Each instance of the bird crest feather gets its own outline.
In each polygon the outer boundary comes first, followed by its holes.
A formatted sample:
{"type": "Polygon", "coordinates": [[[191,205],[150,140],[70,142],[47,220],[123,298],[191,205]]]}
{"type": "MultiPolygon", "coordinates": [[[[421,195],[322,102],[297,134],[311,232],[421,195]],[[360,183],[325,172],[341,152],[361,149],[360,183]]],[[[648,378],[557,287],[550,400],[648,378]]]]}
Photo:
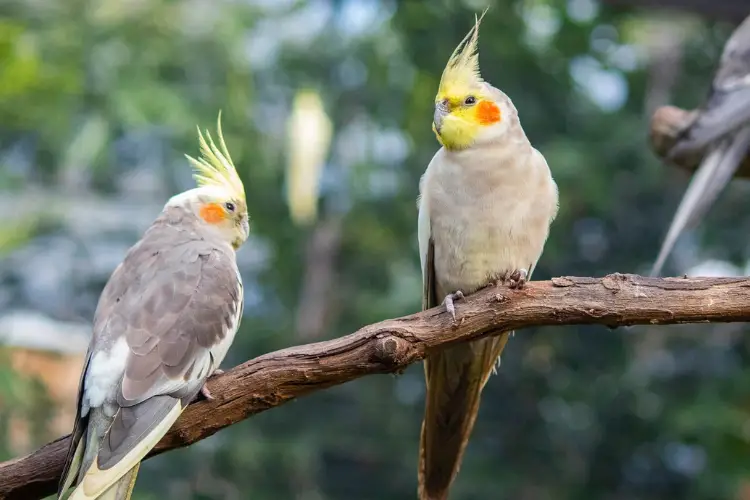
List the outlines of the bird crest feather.
{"type": "Polygon", "coordinates": [[[194,169],[193,177],[199,187],[210,186],[219,187],[227,190],[236,198],[245,201],[245,193],[243,184],[235,168],[223,137],[221,122],[221,112],[219,112],[217,124],[218,147],[211,136],[210,132],[206,131],[205,138],[197,126],[201,154],[201,158],[196,159],[188,155],[185,155],[192,165],[194,169]]]}
{"type": "Polygon", "coordinates": [[[475,17],[475,24],[454,50],[443,72],[439,87],[439,94],[443,94],[458,86],[475,85],[483,82],[480,72],[477,47],[479,28],[482,19],[486,13],[489,7],[487,7],[479,18],[475,17]]]}

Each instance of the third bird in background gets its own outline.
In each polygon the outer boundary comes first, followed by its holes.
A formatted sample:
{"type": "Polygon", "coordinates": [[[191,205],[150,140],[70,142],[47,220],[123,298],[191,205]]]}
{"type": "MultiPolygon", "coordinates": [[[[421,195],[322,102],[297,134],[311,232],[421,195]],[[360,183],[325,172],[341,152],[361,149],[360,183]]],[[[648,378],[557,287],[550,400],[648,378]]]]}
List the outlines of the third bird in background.
{"type": "MultiPolygon", "coordinates": [[[[433,129],[442,147],[434,156],[421,180],[419,206],[418,233],[423,279],[423,310],[443,303],[455,320],[457,299],[487,286],[506,282],[519,289],[531,275],[544,247],[550,224],[558,211],[558,191],[544,157],[529,142],[520,123],[517,112],[509,97],[482,79],[479,70],[477,47],[480,18],[451,56],[443,73],[435,101],[433,129]]],[[[450,486],[457,473],[478,412],[481,390],[493,371],[510,333],[499,335],[428,353],[425,363],[427,392],[419,459],[419,496],[421,500],[442,500],[447,498],[450,486]]]]}
{"type": "Polygon", "coordinates": [[[696,226],[730,181],[750,146],[750,16],[735,31],[726,44],[706,103],[696,114],[693,122],[680,134],[680,138],[668,154],[669,159],[705,150],[705,155],[679,205],[650,274],[654,276],[659,275],[664,264],[682,231],[696,226]]]}

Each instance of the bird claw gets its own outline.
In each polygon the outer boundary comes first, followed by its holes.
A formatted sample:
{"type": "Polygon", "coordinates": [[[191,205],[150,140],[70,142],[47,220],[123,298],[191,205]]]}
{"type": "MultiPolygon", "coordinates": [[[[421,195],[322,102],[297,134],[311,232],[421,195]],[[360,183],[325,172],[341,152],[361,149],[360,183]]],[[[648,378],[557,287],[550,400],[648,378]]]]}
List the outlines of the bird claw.
{"type": "MultiPolygon", "coordinates": [[[[205,383],[200,390],[200,393],[206,401],[211,401],[215,399],[205,383]]],[[[215,376],[224,374],[226,372],[224,370],[217,368],[211,375],[212,377],[215,376]]]]}
{"type": "Polygon", "coordinates": [[[450,313],[454,321],[456,321],[456,312],[454,302],[455,300],[459,300],[464,298],[464,294],[461,290],[457,290],[457,291],[451,294],[446,295],[443,302],[445,305],[446,311],[450,313]]]}
{"type": "Polygon", "coordinates": [[[527,281],[528,273],[526,269],[521,268],[516,270],[512,272],[508,278],[509,284],[510,289],[520,289],[524,287],[527,281]]]}
{"type": "Polygon", "coordinates": [[[200,394],[206,399],[204,400],[210,401],[214,400],[214,397],[208,388],[206,384],[204,384],[200,390],[200,394]]]}

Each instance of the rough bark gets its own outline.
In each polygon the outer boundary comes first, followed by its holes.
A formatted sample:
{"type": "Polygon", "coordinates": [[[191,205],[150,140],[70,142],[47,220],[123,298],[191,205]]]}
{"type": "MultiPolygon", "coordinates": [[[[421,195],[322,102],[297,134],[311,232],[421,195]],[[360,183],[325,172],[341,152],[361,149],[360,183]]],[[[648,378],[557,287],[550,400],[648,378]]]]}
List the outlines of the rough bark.
{"type": "MultiPolygon", "coordinates": [[[[688,111],[674,106],[662,106],[655,111],[652,117],[650,131],[650,140],[652,149],[663,160],[676,142],[680,133],[688,127],[694,118],[695,114],[693,110],[688,111]]],[[[693,173],[698,167],[705,153],[701,152],[697,154],[672,159],[670,163],[693,173]]],[[[750,152],[744,159],[734,177],[750,178],[750,152]]]]}
{"type": "MultiPolygon", "coordinates": [[[[440,307],[423,312],[366,326],[352,334],[333,340],[290,348],[260,356],[211,379],[208,386],[216,399],[192,403],[150,456],[191,444],[252,415],[280,405],[297,397],[370,374],[398,372],[424,358],[429,350],[503,331],[543,325],[599,324],[612,328],[629,325],[711,322],[737,322],[750,320],[750,278],[647,278],[634,275],[613,274],[602,278],[560,277],[549,281],[531,282],[523,290],[511,290],[505,287],[491,287],[457,302],[457,323],[440,307]]],[[[54,492],[62,468],[69,437],[65,436],[24,457],[0,464],[0,499],[39,499],[54,492]]]]}

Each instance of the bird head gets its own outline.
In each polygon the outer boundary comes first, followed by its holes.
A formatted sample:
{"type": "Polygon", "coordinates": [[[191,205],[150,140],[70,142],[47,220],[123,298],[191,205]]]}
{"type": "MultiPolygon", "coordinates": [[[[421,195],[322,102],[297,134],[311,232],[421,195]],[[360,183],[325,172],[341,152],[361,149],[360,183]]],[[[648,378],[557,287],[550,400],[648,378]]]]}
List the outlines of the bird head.
{"type": "Polygon", "coordinates": [[[221,113],[220,112],[217,122],[218,147],[207,130],[205,138],[198,128],[201,157],[198,159],[185,155],[195,169],[193,175],[198,187],[175,196],[168,201],[167,207],[180,206],[192,211],[201,222],[216,230],[220,236],[237,249],[246,241],[249,233],[249,225],[244,186],[234,166],[224,140],[221,125],[221,113]]]}
{"type": "Polygon", "coordinates": [[[475,19],[475,24],[453,52],[443,72],[435,102],[433,129],[439,142],[448,150],[461,150],[483,142],[498,138],[507,130],[508,102],[502,93],[485,82],[480,75],[477,48],[479,25],[486,11],[480,17],[475,19]]]}

